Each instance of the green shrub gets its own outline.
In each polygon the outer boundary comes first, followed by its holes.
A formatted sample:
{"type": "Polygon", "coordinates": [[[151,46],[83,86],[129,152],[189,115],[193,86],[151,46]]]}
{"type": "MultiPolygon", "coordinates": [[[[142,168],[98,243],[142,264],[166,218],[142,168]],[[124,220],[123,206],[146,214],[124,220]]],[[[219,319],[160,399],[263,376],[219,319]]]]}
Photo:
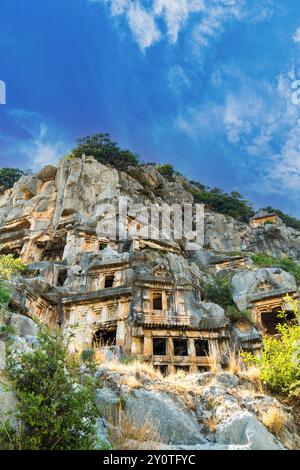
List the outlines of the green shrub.
{"type": "Polygon", "coordinates": [[[300,230],[300,220],[290,216],[277,209],[275,209],[269,206],[263,210],[266,210],[271,213],[276,213],[287,226],[290,227],[300,230]]]}
{"type": "Polygon", "coordinates": [[[300,378],[300,326],[296,325],[280,324],[277,327],[278,332],[281,336],[279,338],[266,335],[263,339],[263,352],[258,356],[254,356],[250,353],[240,353],[247,365],[255,365],[260,369],[262,381],[266,383],[273,392],[286,393],[292,393],[299,384],[300,378]]]}
{"type": "Polygon", "coordinates": [[[139,167],[140,161],[138,155],[128,150],[123,150],[116,144],[118,143],[112,141],[107,133],[101,133],[81,138],[77,140],[77,145],[71,152],[72,156],[82,158],[83,153],[87,156],[92,156],[101,163],[111,165],[117,169],[122,171],[126,171],[131,167],[139,167]]]}
{"type": "Polygon", "coordinates": [[[0,310],[9,303],[11,296],[10,290],[9,289],[0,277],[0,310]]]}
{"type": "Polygon", "coordinates": [[[210,210],[230,216],[242,222],[249,222],[249,219],[255,214],[249,202],[242,197],[239,193],[235,192],[228,194],[217,188],[210,189],[200,184],[196,184],[197,188],[192,191],[195,203],[202,203],[210,210]]]}
{"type": "Polygon", "coordinates": [[[265,253],[257,253],[259,254],[252,255],[251,258],[254,263],[259,267],[270,267],[279,266],[279,260],[278,260],[271,256],[265,253]]]}
{"type": "Polygon", "coordinates": [[[234,321],[244,321],[251,324],[254,324],[251,311],[247,310],[243,310],[241,311],[234,305],[229,305],[226,310],[226,312],[230,319],[234,321]]]}
{"type": "Polygon", "coordinates": [[[173,165],[169,164],[159,164],[161,165],[157,165],[156,167],[160,174],[164,176],[167,179],[172,179],[175,173],[175,171],[173,165]]]}
{"type": "Polygon", "coordinates": [[[16,417],[19,423],[16,429],[6,426],[2,427],[0,434],[0,446],[7,449],[38,450],[80,450],[93,449],[98,446],[95,429],[98,414],[95,406],[92,388],[74,381],[78,371],[78,364],[68,362],[66,345],[60,332],[50,332],[47,327],[41,326],[37,344],[32,351],[19,356],[14,353],[9,348],[7,361],[6,374],[16,395],[17,401],[16,417]]]}
{"type": "Polygon", "coordinates": [[[13,187],[14,183],[15,183],[24,175],[29,175],[33,172],[29,169],[27,170],[23,170],[16,168],[9,168],[5,167],[7,168],[1,168],[0,171],[0,194],[1,194],[6,190],[13,187]]]}
{"type": "Polygon", "coordinates": [[[23,271],[26,267],[20,258],[14,258],[13,254],[10,254],[6,255],[0,255],[0,278],[5,279],[9,279],[14,275],[19,273],[23,271]]]}
{"type": "Polygon", "coordinates": [[[273,257],[264,253],[260,253],[252,256],[251,257],[253,261],[257,266],[262,267],[279,267],[285,271],[289,272],[291,274],[295,277],[297,283],[300,283],[300,265],[295,261],[291,259],[286,257],[279,259],[273,257]]]}
{"type": "Polygon", "coordinates": [[[204,288],[207,299],[221,306],[225,309],[230,306],[234,306],[232,298],[232,292],[231,281],[228,276],[216,276],[213,281],[206,284],[204,288]]]}

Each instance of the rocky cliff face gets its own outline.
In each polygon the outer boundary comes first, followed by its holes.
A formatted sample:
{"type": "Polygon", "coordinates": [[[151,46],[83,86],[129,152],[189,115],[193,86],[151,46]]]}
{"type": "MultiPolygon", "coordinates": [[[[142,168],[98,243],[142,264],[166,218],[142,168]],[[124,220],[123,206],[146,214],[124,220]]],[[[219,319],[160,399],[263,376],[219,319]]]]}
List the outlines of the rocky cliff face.
{"type": "MultiPolygon", "coordinates": [[[[164,377],[151,366],[144,363],[132,362],[126,365],[108,351],[103,353],[101,364],[95,369],[90,369],[88,364],[82,364],[79,382],[92,384],[95,391],[95,401],[99,414],[96,431],[98,437],[106,448],[129,449],[191,450],[279,450],[300,448],[299,428],[293,416],[291,407],[280,403],[277,399],[266,395],[246,372],[231,373],[227,371],[206,372],[186,375],[181,373],[164,377]],[[274,429],[269,424],[267,419],[271,411],[281,417],[281,426],[274,429]]],[[[37,342],[37,328],[33,321],[19,314],[14,314],[6,319],[15,332],[10,335],[10,346],[16,353],[30,352],[37,342]]],[[[1,402],[0,413],[1,420],[9,417],[12,425],[16,425],[14,414],[16,406],[16,399],[7,382],[1,374],[6,362],[5,342],[0,339],[0,398],[1,402]]]]}
{"type": "Polygon", "coordinates": [[[17,315],[41,320],[54,328],[60,327],[67,333],[76,323],[77,329],[69,351],[79,353],[86,349],[109,350],[115,354],[133,356],[154,366],[162,376],[153,383],[146,377],[142,377],[142,383],[125,397],[111,372],[99,369],[107,387],[98,394],[103,402],[126,398],[128,413],[139,413],[140,403],[147,404],[151,417],[163,405],[164,426],[160,433],[168,435],[162,445],[232,446],[237,445],[259,448],[255,434],[261,435],[261,440],[268,443],[268,448],[279,448],[281,444],[257,421],[256,399],[243,398],[239,390],[241,379],[229,375],[205,376],[198,374],[209,369],[209,357],[215,357],[221,366],[226,367],[230,349],[239,348],[254,352],[261,347],[261,333],[274,331],[277,310],[286,309],[285,294],[297,299],[298,287],[293,276],[278,267],[258,269],[250,257],[256,253],[264,253],[278,258],[287,257],[297,261],[300,257],[300,232],[285,226],[279,218],[271,223],[259,217],[249,224],[239,222],[230,217],[208,211],[204,212],[204,244],[195,250],[188,250],[188,243],[195,232],[186,230],[181,237],[175,237],[174,226],[169,238],[143,235],[143,229],[151,214],[150,205],[157,204],[174,217],[174,206],[193,202],[191,184],[179,175],[167,180],[151,165],[144,168],[143,180],[100,164],[91,157],[64,159],[57,167],[47,166],[36,175],[24,176],[0,198],[0,253],[20,256],[28,267],[22,276],[14,279],[14,290],[11,306],[17,315]],[[252,324],[241,318],[233,320],[228,311],[207,296],[206,285],[228,277],[232,292],[232,304],[239,311],[249,310],[252,316],[252,324]],[[178,395],[168,393],[164,375],[173,374],[180,369],[191,374],[180,382],[179,387],[197,387],[196,396],[191,392],[191,406],[188,411],[178,395]],[[209,413],[209,397],[223,397],[213,417],[209,413]],[[216,419],[216,433],[212,440],[203,422],[216,419]],[[126,196],[127,210],[123,215],[119,201],[126,196]],[[115,215],[120,231],[114,232],[115,215]],[[246,433],[245,428],[252,428],[252,438],[246,433]],[[129,237],[121,235],[127,229],[129,237]]]}

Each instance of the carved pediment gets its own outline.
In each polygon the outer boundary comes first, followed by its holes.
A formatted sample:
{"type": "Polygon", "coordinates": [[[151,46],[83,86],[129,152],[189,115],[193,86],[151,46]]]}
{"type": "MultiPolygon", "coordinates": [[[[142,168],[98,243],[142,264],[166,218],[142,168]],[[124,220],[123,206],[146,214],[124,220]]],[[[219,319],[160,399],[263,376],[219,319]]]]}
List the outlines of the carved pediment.
{"type": "Polygon", "coordinates": [[[250,296],[266,292],[269,292],[277,289],[280,288],[280,285],[274,282],[264,279],[260,279],[260,280],[256,282],[256,283],[251,289],[249,293],[250,296]]]}
{"type": "Polygon", "coordinates": [[[170,273],[166,266],[163,264],[159,265],[157,265],[153,268],[150,271],[151,274],[158,277],[169,277],[170,275],[170,273]]]}

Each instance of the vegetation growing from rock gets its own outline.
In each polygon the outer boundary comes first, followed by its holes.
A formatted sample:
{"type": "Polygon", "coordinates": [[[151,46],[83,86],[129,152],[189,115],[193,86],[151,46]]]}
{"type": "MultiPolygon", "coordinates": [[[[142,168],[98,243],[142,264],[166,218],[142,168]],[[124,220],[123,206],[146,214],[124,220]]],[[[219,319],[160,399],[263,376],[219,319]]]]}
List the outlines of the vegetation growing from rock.
{"type": "Polygon", "coordinates": [[[286,214],[278,209],[274,209],[273,207],[269,206],[264,209],[265,210],[266,210],[271,213],[271,212],[276,213],[287,226],[295,229],[300,230],[300,220],[297,219],[286,214]]]}
{"type": "Polygon", "coordinates": [[[216,276],[212,281],[207,283],[204,288],[207,299],[208,300],[217,304],[224,308],[225,310],[229,307],[233,307],[234,305],[232,297],[232,290],[231,281],[229,276],[216,276]]]}
{"type": "Polygon", "coordinates": [[[7,254],[9,255],[0,255],[0,279],[9,279],[14,275],[18,273],[23,271],[25,269],[25,265],[24,264],[20,258],[16,258],[11,254],[7,254]]]}
{"type": "Polygon", "coordinates": [[[160,174],[162,175],[167,179],[172,179],[173,175],[174,177],[175,171],[173,165],[169,164],[159,164],[161,165],[157,165],[156,167],[160,174]]]}
{"type": "MultiPolygon", "coordinates": [[[[91,155],[98,161],[103,164],[108,164],[121,171],[126,171],[139,181],[145,186],[145,195],[150,196],[150,189],[146,181],[140,158],[137,154],[129,150],[121,149],[117,143],[112,141],[108,133],[99,133],[91,136],[84,137],[77,140],[77,145],[65,159],[71,159],[76,157],[81,158],[84,153],[87,157],[91,155]],[[140,166],[141,170],[137,173],[134,169],[139,169],[140,166]]],[[[229,194],[218,188],[210,188],[197,181],[190,181],[190,184],[195,188],[191,190],[188,186],[194,198],[194,202],[205,204],[207,208],[215,212],[230,216],[239,221],[248,223],[254,213],[251,203],[238,192],[234,191],[229,194]]],[[[300,221],[295,218],[288,215],[279,210],[267,206],[266,210],[276,213],[283,221],[287,226],[300,229],[300,221]]],[[[172,180],[175,174],[180,174],[174,168],[172,164],[156,164],[156,169],[168,180],[172,180]]],[[[13,169],[2,169],[5,170],[15,170],[13,169]]]]}
{"type": "Polygon", "coordinates": [[[289,272],[291,274],[295,277],[297,283],[300,283],[300,265],[295,261],[291,259],[286,257],[279,259],[277,259],[267,254],[263,253],[258,253],[260,254],[252,255],[251,257],[253,261],[257,266],[262,267],[279,267],[285,271],[289,272]]]}
{"type": "Polygon", "coordinates": [[[0,169],[0,194],[3,194],[5,190],[12,188],[15,182],[17,182],[21,177],[22,176],[31,174],[31,170],[30,169],[26,170],[22,170],[17,168],[13,168],[5,167],[0,169]]]}
{"type": "MultiPolygon", "coordinates": [[[[277,325],[277,330],[280,337],[268,336],[263,336],[263,350],[259,355],[255,356],[249,353],[240,353],[244,360],[249,366],[254,365],[260,369],[262,381],[266,383],[272,391],[279,393],[300,395],[300,326],[289,322],[286,323],[277,325]]],[[[287,296],[287,301],[291,303],[294,312],[297,318],[299,318],[298,303],[287,296]]]]}
{"type": "Polygon", "coordinates": [[[68,360],[66,344],[60,332],[54,332],[43,326],[38,334],[36,344],[31,352],[27,352],[22,355],[17,354],[10,349],[8,355],[6,373],[17,399],[16,417],[18,425],[15,429],[4,422],[0,434],[0,442],[1,448],[11,449],[52,450],[85,450],[99,447],[96,437],[96,421],[98,414],[94,402],[93,387],[78,383],[76,379],[79,365],[68,360]]]}
{"type": "Polygon", "coordinates": [[[196,188],[192,192],[195,202],[205,204],[208,209],[226,215],[230,216],[242,222],[249,222],[249,219],[255,214],[249,202],[245,199],[237,192],[233,192],[229,195],[218,188],[209,189],[203,185],[196,182],[191,182],[196,188]]]}
{"type": "Polygon", "coordinates": [[[77,140],[77,146],[72,151],[72,155],[76,157],[81,158],[84,153],[87,156],[93,156],[98,161],[103,164],[110,165],[121,171],[126,171],[132,167],[139,167],[140,161],[138,155],[128,150],[124,150],[119,147],[116,142],[111,140],[109,134],[98,133],[94,135],[81,138],[77,140]]]}
{"type": "Polygon", "coordinates": [[[19,258],[15,258],[10,254],[8,255],[0,255],[0,310],[4,308],[9,302],[10,298],[10,291],[8,283],[12,276],[23,271],[25,268],[25,266],[19,258]]]}

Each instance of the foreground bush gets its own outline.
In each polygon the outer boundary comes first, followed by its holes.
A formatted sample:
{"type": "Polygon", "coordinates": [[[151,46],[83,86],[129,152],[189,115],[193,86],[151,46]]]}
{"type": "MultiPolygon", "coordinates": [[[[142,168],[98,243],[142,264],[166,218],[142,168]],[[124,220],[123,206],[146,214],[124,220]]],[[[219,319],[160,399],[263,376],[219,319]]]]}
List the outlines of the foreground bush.
{"type": "MultiPolygon", "coordinates": [[[[259,356],[254,356],[249,353],[240,353],[246,363],[251,366],[259,367],[261,380],[267,384],[269,388],[275,392],[291,394],[300,392],[300,326],[297,324],[291,324],[287,323],[277,325],[277,330],[280,336],[279,337],[265,336],[263,339],[263,350],[259,356]]],[[[293,305],[293,309],[296,317],[299,317],[298,309],[296,302],[291,299],[287,298],[293,305]]]]}
{"type": "Polygon", "coordinates": [[[6,423],[2,426],[0,437],[0,446],[7,449],[38,450],[81,450],[97,448],[99,444],[96,438],[96,426],[97,412],[94,402],[92,388],[76,382],[77,365],[69,363],[67,359],[67,349],[60,333],[50,332],[46,327],[42,327],[37,339],[38,343],[33,350],[20,356],[9,350],[6,373],[17,399],[16,417],[18,425],[15,430],[6,423]]]}

